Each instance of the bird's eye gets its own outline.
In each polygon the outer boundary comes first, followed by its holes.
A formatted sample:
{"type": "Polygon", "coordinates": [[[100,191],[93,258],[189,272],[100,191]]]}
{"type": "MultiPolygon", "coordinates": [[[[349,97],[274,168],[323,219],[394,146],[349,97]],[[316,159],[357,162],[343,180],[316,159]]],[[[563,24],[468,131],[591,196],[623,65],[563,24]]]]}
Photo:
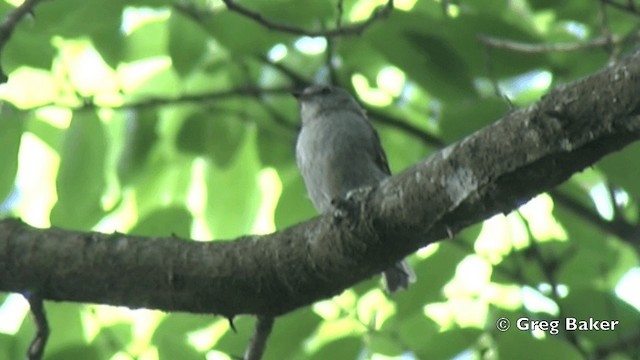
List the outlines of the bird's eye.
{"type": "Polygon", "coordinates": [[[331,88],[329,87],[323,87],[320,91],[321,94],[326,95],[330,93],[331,93],[331,88]]]}

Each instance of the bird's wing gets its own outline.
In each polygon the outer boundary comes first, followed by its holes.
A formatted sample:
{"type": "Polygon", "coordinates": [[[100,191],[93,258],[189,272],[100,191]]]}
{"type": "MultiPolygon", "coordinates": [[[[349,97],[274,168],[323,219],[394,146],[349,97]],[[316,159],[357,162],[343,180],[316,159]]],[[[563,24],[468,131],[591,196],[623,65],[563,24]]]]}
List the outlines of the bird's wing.
{"type": "Polygon", "coordinates": [[[375,140],[373,143],[375,156],[374,161],[385,174],[391,175],[391,172],[388,163],[387,157],[383,148],[381,144],[380,138],[377,131],[370,124],[375,140]]]}

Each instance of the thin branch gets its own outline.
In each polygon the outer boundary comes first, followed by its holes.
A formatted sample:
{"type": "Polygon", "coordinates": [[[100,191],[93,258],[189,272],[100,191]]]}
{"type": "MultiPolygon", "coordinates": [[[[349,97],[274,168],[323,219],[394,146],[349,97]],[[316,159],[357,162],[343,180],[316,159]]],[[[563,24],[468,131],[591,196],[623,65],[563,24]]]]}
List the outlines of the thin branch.
{"type": "Polygon", "coordinates": [[[42,359],[47,341],[50,333],[48,323],[46,316],[42,297],[36,294],[26,294],[25,297],[28,301],[30,305],[30,310],[32,314],[36,328],[36,334],[30,345],[26,356],[27,360],[38,360],[42,359]]]}
{"type": "Polygon", "coordinates": [[[265,351],[267,340],[272,330],[274,318],[269,316],[258,316],[254,333],[250,341],[244,356],[244,360],[260,360],[265,351]]]}
{"type": "Polygon", "coordinates": [[[494,90],[494,94],[496,97],[504,99],[507,103],[510,110],[514,110],[516,108],[511,100],[507,95],[503,93],[501,89],[497,78],[495,74],[491,53],[493,49],[489,46],[484,46],[484,53],[483,51],[484,59],[485,70],[494,90]]]}
{"type": "Polygon", "coordinates": [[[579,217],[600,229],[602,231],[616,236],[626,241],[631,244],[640,244],[640,226],[630,224],[622,219],[618,219],[612,222],[607,221],[594,212],[593,210],[589,209],[574,199],[557,190],[548,191],[552,196],[554,200],[571,211],[579,217]]]}
{"type": "Polygon", "coordinates": [[[253,20],[263,26],[271,30],[297,35],[315,37],[334,37],[346,35],[359,35],[367,28],[380,19],[386,18],[394,8],[393,4],[393,0],[390,0],[384,5],[375,9],[367,20],[327,30],[313,31],[285,24],[277,23],[265,18],[262,14],[242,6],[237,3],[233,0],[222,0],[229,10],[233,11],[253,20]]]}
{"type": "Polygon", "coordinates": [[[640,9],[636,6],[632,0],[630,0],[626,1],[626,4],[621,4],[613,0],[603,0],[603,2],[612,7],[632,14],[638,16],[640,16],[640,9]]]}
{"type": "Polygon", "coordinates": [[[338,29],[342,27],[342,19],[344,11],[344,0],[338,0],[336,6],[337,11],[336,24],[336,28],[338,29]]]}
{"type": "Polygon", "coordinates": [[[437,148],[443,148],[448,145],[441,139],[431,134],[408,122],[395,118],[392,116],[376,110],[370,107],[364,106],[366,112],[373,121],[379,123],[405,131],[406,133],[419,139],[425,144],[437,148]]]}
{"type": "MultiPolygon", "coordinates": [[[[366,104],[361,104],[365,109],[366,113],[376,122],[405,131],[409,135],[413,136],[419,139],[427,145],[437,148],[442,148],[447,145],[443,140],[405,121],[400,120],[382,112],[378,111],[373,108],[366,106],[366,104]]],[[[267,57],[258,57],[259,60],[281,72],[296,84],[296,87],[309,85],[311,82],[306,79],[301,75],[281,63],[272,62],[267,57]]]]}
{"type": "MultiPolygon", "coordinates": [[[[15,28],[20,20],[27,14],[32,13],[33,9],[41,0],[26,0],[19,6],[8,15],[0,26],[0,53],[2,53],[4,47],[10,38],[15,28]]],[[[0,84],[5,83],[8,79],[7,75],[0,69],[0,84]]]]}
{"type": "Polygon", "coordinates": [[[283,74],[293,82],[294,89],[298,90],[307,86],[312,83],[302,75],[301,75],[294,70],[286,66],[280,62],[275,62],[263,55],[256,55],[257,59],[263,63],[277,70],[283,74]]]}
{"type": "Polygon", "coordinates": [[[525,53],[537,53],[560,52],[569,52],[594,48],[605,48],[613,44],[620,44],[624,38],[617,36],[601,36],[585,42],[548,44],[535,44],[495,38],[487,35],[478,35],[478,39],[486,46],[493,48],[500,48],[525,53]]]}
{"type": "Polygon", "coordinates": [[[335,43],[330,37],[325,40],[327,41],[325,64],[328,74],[329,82],[333,84],[337,84],[339,83],[335,65],[335,43]]]}
{"type": "Polygon", "coordinates": [[[191,19],[200,24],[206,20],[209,16],[213,15],[214,12],[208,9],[202,9],[198,7],[195,3],[191,2],[187,3],[187,2],[178,1],[171,5],[174,10],[179,13],[191,19]]]}
{"type": "Polygon", "coordinates": [[[598,2],[598,15],[602,37],[607,38],[607,43],[604,47],[609,54],[609,61],[614,61],[618,57],[620,50],[619,46],[617,46],[612,42],[613,37],[611,32],[608,18],[605,4],[602,0],[598,2]]]}
{"type": "Polygon", "coordinates": [[[293,90],[289,87],[265,88],[261,88],[253,86],[247,86],[224,90],[219,90],[197,94],[185,94],[178,97],[150,97],[145,99],[126,102],[120,105],[99,104],[92,101],[83,101],[81,105],[67,105],[59,103],[50,103],[33,108],[36,109],[52,106],[58,106],[67,108],[71,110],[83,110],[100,108],[117,110],[126,109],[136,109],[165,106],[190,103],[206,102],[244,96],[249,97],[259,98],[264,95],[289,95],[293,90]]]}

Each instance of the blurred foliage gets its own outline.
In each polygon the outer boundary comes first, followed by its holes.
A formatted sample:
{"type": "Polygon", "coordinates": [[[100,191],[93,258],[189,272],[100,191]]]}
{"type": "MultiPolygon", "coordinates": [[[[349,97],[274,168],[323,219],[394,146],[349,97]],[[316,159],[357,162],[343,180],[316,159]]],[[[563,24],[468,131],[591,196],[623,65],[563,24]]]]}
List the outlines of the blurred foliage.
{"type": "MultiPolygon", "coordinates": [[[[512,106],[527,106],[556,86],[590,74],[635,45],[622,43],[562,52],[538,51],[528,53],[483,45],[478,35],[531,44],[580,44],[599,38],[606,29],[618,40],[638,28],[638,15],[606,5],[579,0],[457,1],[396,1],[396,10],[361,33],[324,39],[273,31],[213,0],[160,1],[156,0],[52,0],[39,3],[33,13],[20,21],[0,57],[8,82],[0,86],[0,216],[17,216],[34,225],[150,235],[176,235],[200,240],[231,239],[242,234],[272,232],[315,216],[294,162],[293,149],[298,124],[296,104],[287,92],[303,82],[326,81],[330,76],[358,96],[365,106],[450,144],[502,117],[512,106]]],[[[365,281],[340,295],[278,318],[264,359],[529,359],[558,358],[640,359],[640,306],[637,246],[611,229],[624,222],[637,228],[640,175],[636,145],[609,157],[559,187],[570,203],[542,194],[512,214],[500,215],[457,234],[454,239],[426,247],[410,258],[419,279],[409,290],[389,298],[381,292],[377,279],[365,281]],[[515,331],[517,317],[538,320],[577,318],[621,321],[615,331],[569,332],[515,331]],[[512,330],[499,333],[495,321],[502,316],[511,320],[512,330]],[[577,208],[594,215],[587,219],[577,208]]],[[[234,321],[239,333],[234,333],[223,318],[119,309],[104,306],[47,303],[52,332],[45,359],[230,359],[243,353],[255,320],[244,316],[234,321]]],[[[370,1],[275,0],[239,2],[272,21],[314,31],[335,28],[338,16],[344,25],[367,18],[373,9],[370,1]]],[[[20,300],[0,293],[0,359],[22,359],[35,330],[20,300]]],[[[437,145],[391,123],[374,118],[395,173],[437,151],[437,145]]],[[[5,19],[16,1],[0,1],[0,12],[5,19]]]]}

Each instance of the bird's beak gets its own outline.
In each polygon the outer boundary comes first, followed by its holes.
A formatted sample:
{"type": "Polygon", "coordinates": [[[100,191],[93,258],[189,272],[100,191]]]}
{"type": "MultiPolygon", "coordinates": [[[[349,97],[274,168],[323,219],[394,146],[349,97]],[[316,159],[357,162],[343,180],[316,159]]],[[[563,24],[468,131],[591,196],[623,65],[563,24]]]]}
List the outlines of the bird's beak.
{"type": "Polygon", "coordinates": [[[299,99],[303,96],[303,91],[302,89],[293,90],[291,94],[296,98],[299,99]]]}

